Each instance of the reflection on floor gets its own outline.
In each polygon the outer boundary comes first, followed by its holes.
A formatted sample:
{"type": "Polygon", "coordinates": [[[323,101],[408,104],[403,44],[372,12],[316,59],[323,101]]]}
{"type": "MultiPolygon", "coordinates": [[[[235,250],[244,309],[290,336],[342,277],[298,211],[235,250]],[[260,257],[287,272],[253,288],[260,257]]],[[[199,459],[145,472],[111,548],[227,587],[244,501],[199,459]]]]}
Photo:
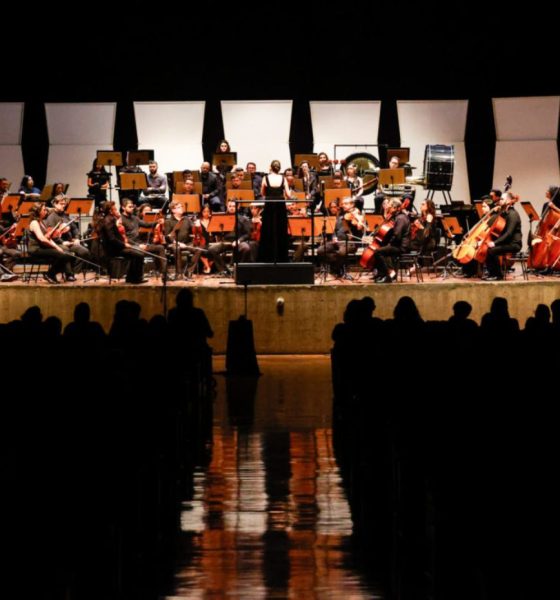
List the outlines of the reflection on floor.
{"type": "Polygon", "coordinates": [[[169,598],[216,598],[223,597],[254,598],[382,598],[379,590],[366,583],[352,564],[350,541],[352,523],[332,447],[330,364],[328,357],[320,356],[260,357],[259,363],[263,376],[257,381],[232,381],[218,376],[218,394],[215,401],[213,437],[208,464],[196,468],[194,497],[185,502],[182,517],[184,537],[184,562],[178,566],[175,588],[169,598]]]}

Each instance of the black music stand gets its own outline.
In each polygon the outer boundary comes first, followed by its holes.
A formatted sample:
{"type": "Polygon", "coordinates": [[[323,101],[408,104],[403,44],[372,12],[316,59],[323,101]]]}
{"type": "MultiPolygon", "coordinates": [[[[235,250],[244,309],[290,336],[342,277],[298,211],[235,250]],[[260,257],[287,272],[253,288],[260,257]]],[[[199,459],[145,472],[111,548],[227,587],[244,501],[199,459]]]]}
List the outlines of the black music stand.
{"type": "Polygon", "coordinates": [[[154,160],[154,150],[138,150],[134,151],[127,151],[127,160],[126,162],[128,166],[134,166],[147,165],[150,161],[154,160]]]}
{"type": "MultiPolygon", "coordinates": [[[[12,212],[14,210],[18,209],[18,206],[22,200],[21,194],[8,194],[2,199],[1,206],[1,212],[4,213],[12,212]]],[[[34,200],[31,204],[35,204],[34,200]]],[[[24,201],[25,202],[31,202],[29,201],[24,201]]]]}
{"type": "Polygon", "coordinates": [[[229,152],[225,153],[213,153],[212,163],[220,173],[225,173],[232,170],[237,163],[237,152],[229,152]]]}
{"type": "Polygon", "coordinates": [[[442,278],[445,279],[456,274],[458,266],[453,259],[453,264],[450,268],[449,259],[452,251],[448,248],[456,236],[463,236],[464,231],[456,216],[442,216],[441,221],[442,227],[444,231],[446,244],[445,251],[445,255],[433,263],[434,269],[440,262],[444,261],[443,267],[442,278]]]}
{"type": "Polygon", "coordinates": [[[307,162],[311,169],[318,171],[320,167],[319,162],[318,154],[312,153],[302,154],[296,154],[294,158],[294,165],[299,168],[302,162],[307,162]]]}
{"type": "Polygon", "coordinates": [[[82,216],[91,216],[92,208],[94,204],[94,200],[90,199],[71,199],[68,204],[66,209],[67,215],[78,215],[78,223],[80,235],[81,238],[82,232],[82,216]]]}
{"type": "Polygon", "coordinates": [[[410,148],[400,147],[402,148],[388,148],[386,152],[387,152],[387,165],[390,159],[395,156],[399,159],[399,165],[407,164],[410,159],[410,148]]]}
{"type": "Polygon", "coordinates": [[[120,186],[121,190],[131,190],[133,191],[146,189],[148,186],[147,177],[144,172],[132,173],[125,173],[121,172],[120,177],[120,186]]]}
{"type": "Polygon", "coordinates": [[[180,202],[183,206],[185,213],[192,213],[197,214],[201,212],[201,203],[199,194],[173,194],[172,199],[173,202],[180,202]]]}
{"type": "Polygon", "coordinates": [[[98,164],[109,167],[108,184],[109,182],[109,200],[112,201],[112,190],[113,188],[111,180],[112,173],[111,172],[111,167],[115,167],[115,168],[123,166],[123,157],[122,152],[118,151],[106,150],[98,150],[96,159],[98,164]]]}
{"type": "Polygon", "coordinates": [[[405,175],[405,168],[399,168],[397,169],[379,169],[379,183],[382,187],[390,187],[392,193],[394,190],[394,185],[404,185],[406,180],[405,175]]]}

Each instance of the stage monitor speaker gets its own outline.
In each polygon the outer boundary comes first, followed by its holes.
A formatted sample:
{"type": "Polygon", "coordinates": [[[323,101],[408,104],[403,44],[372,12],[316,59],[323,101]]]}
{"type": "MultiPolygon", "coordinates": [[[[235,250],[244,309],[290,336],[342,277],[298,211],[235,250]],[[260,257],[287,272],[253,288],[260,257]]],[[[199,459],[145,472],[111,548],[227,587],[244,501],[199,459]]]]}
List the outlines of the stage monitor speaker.
{"type": "Polygon", "coordinates": [[[235,282],[240,285],[293,284],[314,284],[314,269],[312,263],[298,262],[300,263],[241,263],[237,265],[235,275],[235,282]]]}

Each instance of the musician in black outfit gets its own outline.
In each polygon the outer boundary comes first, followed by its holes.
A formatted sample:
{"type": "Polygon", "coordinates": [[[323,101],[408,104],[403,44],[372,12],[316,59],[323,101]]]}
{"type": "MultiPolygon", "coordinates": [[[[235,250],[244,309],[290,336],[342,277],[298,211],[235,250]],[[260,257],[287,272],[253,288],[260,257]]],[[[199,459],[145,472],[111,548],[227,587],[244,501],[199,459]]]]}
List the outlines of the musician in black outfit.
{"type": "MultiPolygon", "coordinates": [[[[81,245],[79,227],[75,221],[69,224],[67,230],[55,240],[62,245],[64,249],[74,255],[87,261],[91,261],[91,256],[89,250],[81,245]]],[[[62,223],[69,223],[72,219],[65,213],[68,203],[65,195],[60,195],[52,200],[53,209],[44,222],[48,228],[54,227],[62,223]]],[[[75,273],[82,273],[85,269],[86,263],[78,260],[74,269],[75,273]]],[[[72,276],[66,279],[72,281],[74,276],[72,276]]]]}
{"type": "Polygon", "coordinates": [[[162,244],[145,243],[141,241],[139,227],[149,228],[153,230],[158,223],[155,221],[151,223],[142,221],[135,213],[135,206],[132,199],[125,199],[123,202],[121,216],[122,222],[125,228],[126,236],[128,240],[132,245],[137,246],[139,250],[148,252],[158,256],[155,260],[156,271],[160,274],[164,272],[165,258],[165,248],[162,244]]]}
{"type": "Polygon", "coordinates": [[[387,244],[378,249],[375,253],[375,266],[377,269],[376,283],[393,283],[396,279],[396,269],[393,259],[408,251],[410,244],[410,221],[408,215],[402,212],[402,204],[401,200],[395,198],[390,200],[388,212],[390,217],[395,222],[387,244]]]}
{"type": "Polygon", "coordinates": [[[142,253],[131,247],[127,240],[123,236],[118,227],[118,223],[120,220],[120,215],[114,201],[106,201],[101,208],[101,218],[98,223],[98,232],[102,245],[104,251],[109,258],[122,256],[129,261],[129,265],[125,282],[135,284],[145,283],[148,280],[143,278],[143,269],[144,257],[142,253]]]}
{"type": "Polygon", "coordinates": [[[217,212],[222,212],[223,206],[221,196],[221,186],[219,180],[218,175],[212,172],[210,163],[205,162],[201,164],[200,173],[200,177],[202,185],[202,198],[204,204],[209,204],[212,211],[217,212]]]}
{"type": "Polygon", "coordinates": [[[488,242],[488,252],[486,262],[486,266],[489,274],[482,279],[489,281],[502,280],[503,278],[499,257],[506,254],[513,253],[518,253],[521,249],[522,243],[521,220],[519,215],[513,206],[513,204],[518,198],[508,191],[499,198],[499,205],[502,209],[501,216],[505,218],[506,224],[501,234],[496,240],[488,242]]]}
{"type": "Polygon", "coordinates": [[[352,198],[348,197],[343,199],[342,204],[342,211],[338,216],[332,241],[321,244],[317,252],[318,257],[329,264],[334,275],[338,277],[342,275],[344,262],[347,254],[356,253],[356,243],[362,236],[366,227],[365,220],[360,210],[355,207],[355,203],[352,198]]]}
{"type": "Polygon", "coordinates": [[[107,194],[107,190],[109,186],[110,173],[106,170],[104,166],[100,164],[97,159],[93,159],[92,170],[87,174],[88,178],[88,196],[94,200],[97,207],[103,202],[106,201],[107,194]]]}

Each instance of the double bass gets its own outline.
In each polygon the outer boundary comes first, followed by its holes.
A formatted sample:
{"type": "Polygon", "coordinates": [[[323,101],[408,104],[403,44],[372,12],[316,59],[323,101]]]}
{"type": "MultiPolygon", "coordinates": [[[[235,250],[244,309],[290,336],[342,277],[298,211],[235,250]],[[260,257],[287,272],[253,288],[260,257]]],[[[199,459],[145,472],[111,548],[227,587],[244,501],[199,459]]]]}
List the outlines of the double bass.
{"type": "MultiPolygon", "coordinates": [[[[537,225],[535,233],[531,239],[529,256],[527,266],[534,269],[546,269],[550,268],[554,269],[558,265],[560,257],[560,239],[559,235],[560,223],[560,216],[548,203],[537,225]]],[[[548,202],[553,202],[560,191],[558,187],[553,195],[548,202]]]]}
{"type": "MultiPolygon", "coordinates": [[[[466,264],[474,260],[481,263],[485,262],[488,248],[488,242],[492,241],[492,237],[498,237],[505,226],[505,219],[498,214],[503,207],[495,206],[476,224],[468,231],[459,245],[453,250],[452,255],[455,260],[462,264],[466,264]]],[[[512,180],[511,176],[507,176],[504,192],[508,191],[511,188],[512,180]]]]}

